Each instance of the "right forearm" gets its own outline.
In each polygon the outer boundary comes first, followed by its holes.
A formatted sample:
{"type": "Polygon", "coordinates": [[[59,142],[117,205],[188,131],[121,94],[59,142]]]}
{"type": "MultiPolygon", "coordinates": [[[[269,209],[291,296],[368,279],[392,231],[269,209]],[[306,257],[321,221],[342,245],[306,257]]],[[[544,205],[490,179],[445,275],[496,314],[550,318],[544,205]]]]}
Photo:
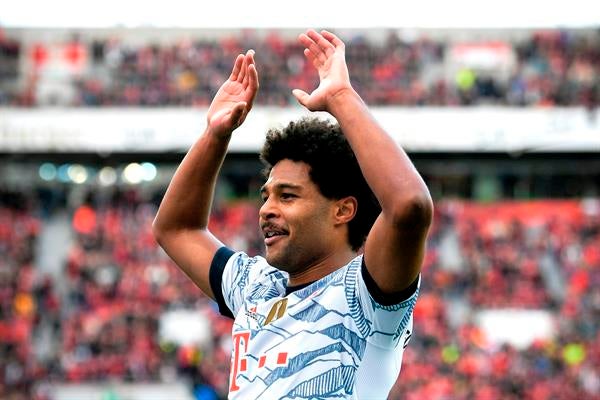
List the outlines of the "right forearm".
{"type": "Polygon", "coordinates": [[[210,269],[217,251],[223,244],[207,230],[210,210],[218,174],[226,154],[232,132],[243,123],[251,108],[258,89],[258,77],[253,58],[254,52],[250,49],[245,55],[241,54],[237,57],[230,76],[221,86],[213,99],[206,115],[207,129],[190,149],[176,171],[162,201],[152,227],[155,239],[176,264],[188,275],[199,288],[211,298],[216,298],[210,282],[210,269]]]}
{"type": "Polygon", "coordinates": [[[223,162],[227,149],[230,137],[218,137],[207,130],[190,149],[176,171],[161,203],[153,226],[155,231],[164,232],[178,230],[203,229],[207,227],[217,176],[223,162]]]}
{"type": "Polygon", "coordinates": [[[237,57],[231,74],[217,92],[207,112],[207,129],[189,151],[178,168],[166,192],[153,224],[153,230],[159,242],[165,233],[176,233],[207,228],[209,215],[217,176],[224,159],[232,133],[236,128],[242,124],[250,110],[258,89],[258,77],[253,58],[255,51],[249,50],[245,55],[241,54],[237,57]]]}

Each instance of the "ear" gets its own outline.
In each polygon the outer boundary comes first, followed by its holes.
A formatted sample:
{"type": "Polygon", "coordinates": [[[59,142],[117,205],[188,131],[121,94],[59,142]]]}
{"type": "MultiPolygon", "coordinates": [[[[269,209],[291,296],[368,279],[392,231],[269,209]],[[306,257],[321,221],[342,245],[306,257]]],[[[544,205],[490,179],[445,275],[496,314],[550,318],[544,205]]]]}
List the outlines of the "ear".
{"type": "Polygon", "coordinates": [[[356,214],[358,206],[358,203],[355,197],[350,196],[337,200],[335,203],[335,219],[336,225],[345,224],[352,220],[356,214]]]}

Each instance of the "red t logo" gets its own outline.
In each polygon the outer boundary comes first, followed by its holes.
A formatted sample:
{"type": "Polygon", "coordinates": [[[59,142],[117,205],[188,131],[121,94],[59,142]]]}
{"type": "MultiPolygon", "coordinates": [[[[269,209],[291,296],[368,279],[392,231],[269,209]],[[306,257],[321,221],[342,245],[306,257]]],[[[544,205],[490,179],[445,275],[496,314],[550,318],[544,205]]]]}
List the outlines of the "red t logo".
{"type": "Polygon", "coordinates": [[[232,335],[233,343],[233,350],[230,383],[229,391],[232,392],[236,391],[240,389],[236,382],[238,372],[244,372],[247,368],[246,362],[247,362],[245,355],[247,351],[250,337],[250,331],[240,331],[242,332],[237,332],[232,335]],[[241,347],[243,342],[243,348],[241,347]]]}

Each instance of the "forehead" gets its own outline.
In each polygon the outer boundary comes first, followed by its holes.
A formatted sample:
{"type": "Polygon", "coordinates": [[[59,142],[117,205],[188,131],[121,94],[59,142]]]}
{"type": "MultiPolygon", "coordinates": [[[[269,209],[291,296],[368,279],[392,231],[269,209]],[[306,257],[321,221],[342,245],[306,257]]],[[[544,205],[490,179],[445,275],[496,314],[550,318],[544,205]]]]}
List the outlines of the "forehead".
{"type": "Polygon", "coordinates": [[[268,178],[263,187],[264,188],[281,184],[291,184],[305,186],[309,186],[314,183],[311,181],[309,173],[310,169],[309,165],[303,162],[291,161],[293,160],[285,159],[280,161],[272,167],[268,178]]]}

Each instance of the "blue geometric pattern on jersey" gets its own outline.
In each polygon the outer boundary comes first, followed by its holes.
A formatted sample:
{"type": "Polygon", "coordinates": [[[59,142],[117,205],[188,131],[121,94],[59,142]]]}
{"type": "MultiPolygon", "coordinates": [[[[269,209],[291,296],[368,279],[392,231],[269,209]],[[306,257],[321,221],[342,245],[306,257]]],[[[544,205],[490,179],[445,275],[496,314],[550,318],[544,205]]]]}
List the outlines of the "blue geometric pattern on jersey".
{"type": "Polygon", "coordinates": [[[400,369],[399,365],[404,347],[397,343],[407,344],[406,327],[412,325],[412,314],[418,291],[408,300],[400,304],[385,306],[376,303],[370,295],[361,274],[362,256],[357,257],[345,266],[306,287],[285,295],[289,275],[272,267],[261,257],[252,258],[243,253],[237,253],[228,264],[223,273],[222,289],[227,304],[236,317],[233,328],[234,333],[244,331],[250,333],[250,344],[238,345],[235,352],[245,370],[235,369],[239,390],[230,392],[231,399],[285,399],[289,400],[346,398],[354,396],[385,399],[400,369]],[[272,303],[276,298],[287,298],[287,311],[267,325],[263,325],[272,303]],[[279,362],[285,353],[284,362],[279,362]]]}
{"type": "Polygon", "coordinates": [[[360,337],[356,334],[348,329],[342,324],[336,324],[318,332],[329,337],[335,340],[339,340],[340,339],[350,347],[359,358],[362,358],[366,347],[366,340],[360,337]]]}
{"type": "MultiPolygon", "coordinates": [[[[416,302],[416,298],[412,298],[400,303],[392,305],[382,305],[378,303],[372,298],[370,298],[372,307],[376,309],[380,309],[388,311],[397,311],[403,308],[405,308],[409,306],[413,306],[413,308],[416,302]]],[[[416,292],[418,295],[419,287],[418,289],[417,287],[416,292]]]]}
{"type": "Polygon", "coordinates": [[[343,396],[352,394],[353,390],[355,368],[348,366],[340,366],[299,384],[290,391],[286,397],[293,398],[301,398],[305,399],[310,398],[338,397],[336,394],[343,396]]]}
{"type": "Polygon", "coordinates": [[[396,331],[392,334],[384,332],[378,331],[372,331],[369,335],[377,334],[391,336],[396,340],[404,334],[405,329],[410,322],[412,317],[412,313],[416,304],[417,297],[419,293],[420,288],[417,288],[415,292],[415,297],[412,298],[398,305],[386,306],[381,305],[377,303],[371,298],[371,303],[374,309],[380,309],[388,311],[397,311],[403,308],[408,308],[407,312],[399,323],[396,331]]]}
{"type": "Polygon", "coordinates": [[[365,337],[369,336],[371,322],[366,319],[361,311],[361,307],[359,297],[355,295],[354,289],[356,286],[356,280],[359,272],[358,269],[360,266],[362,261],[362,257],[357,257],[349,265],[346,271],[345,288],[346,297],[351,314],[355,321],[360,332],[365,337]]]}
{"type": "Polygon", "coordinates": [[[301,299],[304,299],[313,294],[319,290],[327,286],[335,286],[340,284],[343,278],[343,269],[340,269],[304,288],[293,293],[301,299]]]}
{"type": "Polygon", "coordinates": [[[405,329],[412,319],[412,315],[419,293],[419,288],[416,289],[415,294],[409,299],[396,305],[382,305],[376,302],[370,295],[368,303],[373,310],[382,310],[392,313],[407,309],[403,317],[394,330],[390,332],[374,331],[372,327],[372,322],[367,319],[363,311],[363,306],[360,302],[360,297],[356,295],[355,290],[358,276],[362,267],[362,257],[358,257],[349,264],[346,275],[345,284],[345,292],[350,312],[355,320],[358,328],[361,334],[367,338],[376,334],[386,336],[391,336],[397,344],[398,338],[404,334],[405,329]]]}
{"type": "Polygon", "coordinates": [[[255,259],[248,259],[247,263],[244,266],[244,257],[236,257],[236,264],[233,270],[235,274],[233,281],[234,287],[237,287],[237,291],[243,291],[246,286],[248,282],[248,276],[250,272],[251,266],[256,263],[255,259]]]}
{"type": "MultiPolygon", "coordinates": [[[[359,357],[362,357],[365,346],[365,341],[341,323],[326,328],[317,332],[336,340],[341,339],[350,346],[359,357]]],[[[335,310],[330,310],[324,307],[315,301],[311,305],[311,306],[295,314],[289,313],[292,318],[308,322],[316,322],[328,314],[331,313],[344,317],[350,315],[345,315],[335,310]]]]}
{"type": "Polygon", "coordinates": [[[271,272],[264,278],[268,278],[268,283],[261,283],[253,287],[247,298],[248,301],[255,303],[260,300],[261,301],[265,301],[275,297],[280,297],[285,290],[284,285],[283,287],[282,282],[286,281],[286,277],[280,272],[271,272]]]}
{"type": "Polygon", "coordinates": [[[405,306],[401,308],[408,307],[408,310],[402,319],[395,334],[394,339],[398,338],[403,334],[405,329],[411,320],[413,311],[416,304],[417,298],[419,294],[420,288],[416,288],[415,294],[412,298],[405,302],[400,304],[405,306]]]}
{"type": "Polygon", "coordinates": [[[275,368],[270,374],[266,376],[263,380],[268,386],[272,384],[278,379],[288,377],[293,375],[305,368],[313,360],[321,358],[323,355],[333,353],[342,353],[347,352],[341,343],[334,343],[319,349],[310,351],[300,354],[290,359],[287,366],[275,368]]]}
{"type": "Polygon", "coordinates": [[[226,297],[226,302],[230,307],[233,314],[236,315],[242,306],[241,302],[257,304],[269,298],[278,297],[285,292],[285,285],[287,282],[287,275],[278,270],[272,269],[265,271],[257,263],[265,260],[259,257],[249,257],[244,254],[233,255],[234,262],[230,270],[232,279],[229,282],[229,287],[223,287],[223,292],[226,297]],[[248,284],[251,291],[250,296],[246,292],[248,284]],[[253,276],[261,274],[257,282],[253,276]]]}
{"type": "Polygon", "coordinates": [[[298,320],[309,322],[315,322],[319,320],[329,313],[334,313],[339,315],[343,317],[344,315],[335,310],[330,310],[324,307],[320,304],[314,301],[310,306],[300,311],[295,314],[290,313],[290,316],[298,320]]]}

